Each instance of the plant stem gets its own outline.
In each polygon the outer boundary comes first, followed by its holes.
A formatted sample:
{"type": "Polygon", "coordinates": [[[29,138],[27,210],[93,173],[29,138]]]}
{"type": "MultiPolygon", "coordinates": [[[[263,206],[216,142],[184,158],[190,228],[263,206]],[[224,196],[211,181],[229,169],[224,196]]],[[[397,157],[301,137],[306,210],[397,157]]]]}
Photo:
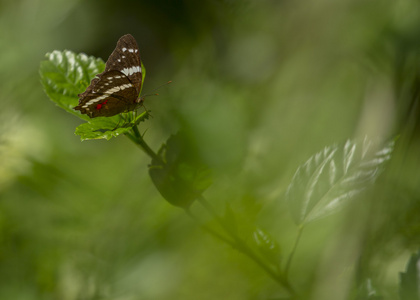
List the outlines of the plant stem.
{"type": "Polygon", "coordinates": [[[286,281],[288,278],[288,273],[290,268],[291,262],[295,253],[299,242],[303,231],[303,227],[304,226],[300,225],[298,230],[297,237],[296,237],[294,245],[287,261],[285,268],[285,275],[286,281]]]}
{"type": "Polygon", "coordinates": [[[231,241],[220,234],[209,227],[201,223],[192,213],[189,208],[186,208],[185,211],[189,217],[190,216],[201,228],[217,238],[235,248],[235,244],[231,241]]]}
{"type": "Polygon", "coordinates": [[[291,295],[295,295],[295,292],[291,285],[283,278],[264,263],[258,255],[254,253],[252,249],[233,231],[231,229],[219,215],[215,211],[213,208],[206,200],[203,196],[199,196],[198,200],[203,206],[219,223],[226,232],[233,238],[235,242],[234,247],[247,256],[251,259],[260,267],[274,280],[284,287],[291,295]]]}
{"type": "Polygon", "coordinates": [[[134,135],[130,134],[126,134],[127,137],[135,143],[152,159],[162,163],[161,159],[147,144],[144,140],[139,131],[136,125],[132,127],[132,132],[133,130],[134,135]]]}

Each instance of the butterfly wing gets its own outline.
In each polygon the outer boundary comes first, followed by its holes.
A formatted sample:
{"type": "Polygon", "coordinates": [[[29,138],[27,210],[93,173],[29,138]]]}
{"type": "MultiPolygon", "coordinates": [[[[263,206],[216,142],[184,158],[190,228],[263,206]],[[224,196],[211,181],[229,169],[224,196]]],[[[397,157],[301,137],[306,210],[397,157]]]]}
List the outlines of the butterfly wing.
{"type": "Polygon", "coordinates": [[[113,70],[117,70],[121,72],[127,76],[135,87],[138,95],[139,95],[141,91],[142,79],[142,68],[140,56],[138,46],[133,36],[129,34],[126,34],[119,39],[116,47],[109,57],[106,64],[105,72],[113,70]]]}
{"type": "Polygon", "coordinates": [[[138,96],[137,89],[127,76],[119,71],[115,70],[105,71],[92,80],[91,84],[84,93],[79,94],[79,105],[73,109],[78,110],[83,114],[87,114],[91,118],[103,116],[107,117],[135,109],[138,104],[136,100],[138,96]]]}

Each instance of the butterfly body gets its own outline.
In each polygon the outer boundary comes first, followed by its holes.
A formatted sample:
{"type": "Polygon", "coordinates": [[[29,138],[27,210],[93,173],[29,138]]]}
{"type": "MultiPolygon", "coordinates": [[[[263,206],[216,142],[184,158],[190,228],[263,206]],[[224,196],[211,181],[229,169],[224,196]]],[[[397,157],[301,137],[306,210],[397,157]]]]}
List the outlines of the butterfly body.
{"type": "Polygon", "coordinates": [[[141,105],[143,100],[139,95],[141,91],[143,78],[142,69],[142,65],[137,44],[135,38],[128,34],[120,38],[115,49],[107,60],[106,64],[105,71],[97,75],[91,82],[84,93],[79,94],[79,104],[73,109],[78,110],[83,114],[87,114],[90,118],[101,117],[107,117],[134,110],[141,105]]]}

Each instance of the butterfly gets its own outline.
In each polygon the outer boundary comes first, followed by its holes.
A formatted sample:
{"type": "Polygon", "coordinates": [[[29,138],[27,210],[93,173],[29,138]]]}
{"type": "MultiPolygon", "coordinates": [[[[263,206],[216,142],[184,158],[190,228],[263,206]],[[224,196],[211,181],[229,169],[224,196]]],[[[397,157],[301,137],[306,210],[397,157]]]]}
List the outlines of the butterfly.
{"type": "Polygon", "coordinates": [[[82,114],[87,114],[90,118],[101,117],[108,117],[134,110],[143,103],[143,98],[138,96],[141,91],[143,78],[141,61],[138,46],[133,36],[128,33],[119,39],[116,47],[109,57],[106,63],[105,71],[97,75],[91,82],[86,91],[78,95],[80,104],[74,107],[75,110],[79,110],[82,114]]]}

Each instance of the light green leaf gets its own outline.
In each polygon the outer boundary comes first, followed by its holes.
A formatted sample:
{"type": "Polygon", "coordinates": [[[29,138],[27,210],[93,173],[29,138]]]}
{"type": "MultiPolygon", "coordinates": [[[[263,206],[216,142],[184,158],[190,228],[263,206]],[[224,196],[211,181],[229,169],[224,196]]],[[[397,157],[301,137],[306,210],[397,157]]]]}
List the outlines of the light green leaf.
{"type": "Polygon", "coordinates": [[[380,148],[378,143],[365,139],[364,141],[356,142],[348,140],[343,146],[333,145],[314,155],[298,168],[287,190],[286,197],[289,203],[295,222],[299,225],[309,222],[335,212],[361,192],[365,190],[378,176],[383,168],[385,162],[390,159],[394,144],[394,142],[389,143],[384,147],[380,148]]]}
{"type": "Polygon", "coordinates": [[[114,137],[130,132],[132,127],[145,120],[148,119],[149,115],[147,111],[145,111],[134,119],[130,120],[132,118],[132,113],[123,114],[128,120],[123,121],[121,116],[117,115],[112,117],[100,117],[92,119],[87,122],[80,125],[76,128],[75,134],[80,136],[82,141],[86,140],[97,139],[106,139],[108,140],[114,137]]]}
{"type": "Polygon", "coordinates": [[[67,50],[63,51],[54,51],[46,55],[47,60],[41,62],[40,69],[41,82],[48,97],[60,107],[70,113],[77,116],[82,119],[89,120],[88,115],[83,115],[78,111],[76,111],[72,108],[78,104],[78,94],[84,92],[89,83],[96,75],[104,70],[105,66],[104,62],[100,59],[84,54],[76,54],[70,51],[67,50]]]}

